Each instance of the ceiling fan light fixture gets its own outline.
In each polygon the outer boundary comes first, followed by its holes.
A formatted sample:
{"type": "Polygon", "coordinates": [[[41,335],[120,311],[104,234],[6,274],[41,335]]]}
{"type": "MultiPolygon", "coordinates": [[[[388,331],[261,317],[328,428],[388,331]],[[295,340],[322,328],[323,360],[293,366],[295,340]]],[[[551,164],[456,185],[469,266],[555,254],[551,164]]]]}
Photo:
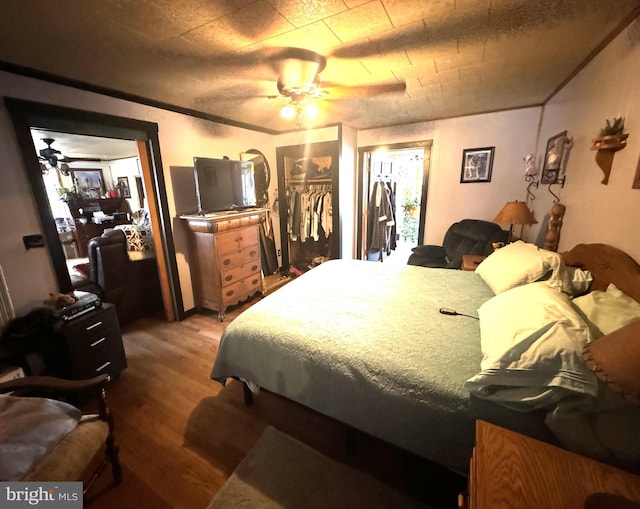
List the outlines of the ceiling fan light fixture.
{"type": "Polygon", "coordinates": [[[295,117],[297,113],[296,109],[293,104],[288,104],[284,106],[283,106],[280,111],[280,116],[285,119],[290,119],[295,117]]]}
{"type": "Polygon", "coordinates": [[[296,57],[283,58],[280,63],[279,76],[277,84],[279,92],[286,96],[301,95],[311,95],[316,93],[319,87],[319,73],[325,68],[326,60],[322,55],[307,51],[296,57]]]}
{"type": "Polygon", "coordinates": [[[304,114],[307,118],[311,120],[316,118],[319,112],[318,104],[311,102],[304,105],[304,114]]]}

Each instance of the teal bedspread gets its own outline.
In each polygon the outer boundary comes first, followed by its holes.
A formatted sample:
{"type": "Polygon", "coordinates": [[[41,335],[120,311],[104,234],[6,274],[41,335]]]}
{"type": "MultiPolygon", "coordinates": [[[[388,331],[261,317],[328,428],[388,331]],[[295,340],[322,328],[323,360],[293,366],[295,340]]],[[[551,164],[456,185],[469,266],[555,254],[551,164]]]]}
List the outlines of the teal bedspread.
{"type": "Polygon", "coordinates": [[[466,474],[474,442],[475,419],[481,418],[544,439],[550,440],[541,416],[534,413],[522,414],[470,396],[463,383],[479,371],[482,358],[479,321],[470,317],[443,315],[438,311],[442,306],[476,317],[478,307],[494,294],[475,272],[407,266],[395,268],[379,263],[351,260],[332,260],[320,265],[257,303],[237,317],[225,330],[210,377],[224,384],[228,376],[244,379],[458,472],[466,474]]]}

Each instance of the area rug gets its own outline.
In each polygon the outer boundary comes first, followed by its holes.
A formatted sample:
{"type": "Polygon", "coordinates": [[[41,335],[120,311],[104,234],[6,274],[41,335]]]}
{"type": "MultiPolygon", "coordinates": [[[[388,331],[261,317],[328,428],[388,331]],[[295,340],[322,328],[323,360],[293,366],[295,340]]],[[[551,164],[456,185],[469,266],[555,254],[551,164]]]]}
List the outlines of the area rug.
{"type": "Polygon", "coordinates": [[[209,504],[208,509],[253,508],[303,508],[307,509],[346,508],[385,508],[426,509],[425,505],[348,466],[335,461],[272,427],[268,427],[254,447],[238,466],[234,472],[209,504]]]}

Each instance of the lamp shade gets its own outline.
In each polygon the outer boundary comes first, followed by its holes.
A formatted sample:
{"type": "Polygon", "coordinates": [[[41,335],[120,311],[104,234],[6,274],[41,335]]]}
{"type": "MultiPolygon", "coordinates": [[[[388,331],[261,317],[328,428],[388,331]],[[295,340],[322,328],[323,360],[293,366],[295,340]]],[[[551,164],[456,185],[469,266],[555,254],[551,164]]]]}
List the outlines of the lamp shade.
{"type": "Polygon", "coordinates": [[[512,225],[516,224],[523,225],[527,225],[536,224],[537,222],[530,211],[525,202],[520,202],[516,200],[516,201],[507,202],[495,218],[493,222],[500,224],[508,224],[512,225]]]}

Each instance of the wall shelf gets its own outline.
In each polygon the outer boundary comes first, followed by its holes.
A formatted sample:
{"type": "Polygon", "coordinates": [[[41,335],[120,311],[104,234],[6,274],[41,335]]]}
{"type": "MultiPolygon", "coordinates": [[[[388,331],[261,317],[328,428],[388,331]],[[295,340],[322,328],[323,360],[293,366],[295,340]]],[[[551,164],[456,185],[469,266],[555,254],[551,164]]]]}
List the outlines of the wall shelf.
{"type": "Polygon", "coordinates": [[[604,179],[600,182],[606,186],[608,183],[615,152],[616,152],[625,148],[627,143],[628,134],[619,134],[617,135],[601,136],[594,139],[591,149],[597,151],[595,160],[601,169],[604,175],[604,179]]]}

